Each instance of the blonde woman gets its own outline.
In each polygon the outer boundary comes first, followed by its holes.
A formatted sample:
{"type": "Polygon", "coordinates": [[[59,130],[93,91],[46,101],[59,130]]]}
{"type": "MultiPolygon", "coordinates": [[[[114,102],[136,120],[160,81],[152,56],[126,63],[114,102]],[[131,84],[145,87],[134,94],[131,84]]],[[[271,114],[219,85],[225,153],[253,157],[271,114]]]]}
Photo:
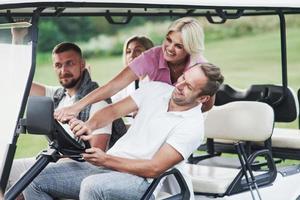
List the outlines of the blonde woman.
{"type": "MultiPolygon", "coordinates": [[[[130,62],[131,62],[145,51],[153,47],[153,43],[148,37],[144,36],[136,36],[136,35],[127,39],[123,47],[123,60],[124,66],[128,66],[130,62]]],[[[137,80],[129,84],[127,87],[123,89],[112,97],[112,102],[116,102],[128,96],[136,89],[145,82],[149,81],[149,78],[147,76],[141,77],[137,80]]]]}
{"type": "MultiPolygon", "coordinates": [[[[188,69],[196,63],[205,63],[207,61],[203,55],[204,47],[204,33],[199,21],[194,18],[186,17],[185,18],[181,18],[173,22],[169,27],[162,45],[160,46],[154,47],[143,53],[125,66],[125,68],[115,77],[105,85],[95,90],[73,105],[56,111],[54,115],[59,121],[67,121],[78,114],[84,107],[93,103],[107,98],[112,96],[127,86],[133,81],[145,76],[148,76],[151,81],[161,81],[172,85],[175,84],[177,79],[188,69]]],[[[213,97],[203,104],[202,111],[208,111],[213,105],[214,101],[214,97],[213,97]]]]}

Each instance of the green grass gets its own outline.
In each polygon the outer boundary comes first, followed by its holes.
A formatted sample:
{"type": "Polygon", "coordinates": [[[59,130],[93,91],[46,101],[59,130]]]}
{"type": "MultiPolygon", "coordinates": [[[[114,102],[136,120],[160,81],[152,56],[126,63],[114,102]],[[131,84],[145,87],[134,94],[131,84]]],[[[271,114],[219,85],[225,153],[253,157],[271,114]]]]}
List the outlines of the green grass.
{"type": "MultiPolygon", "coordinates": [[[[281,72],[280,49],[280,40],[278,32],[272,32],[254,36],[250,36],[226,40],[208,44],[206,48],[206,55],[211,62],[217,64],[223,71],[225,75],[225,82],[240,88],[246,88],[250,85],[256,83],[281,83],[281,72]]],[[[299,63],[300,42],[299,35],[300,31],[297,29],[292,29],[287,32],[288,41],[287,39],[289,83],[295,90],[299,88],[300,84],[300,79],[299,81],[300,74],[294,72],[298,71],[299,63]]]]}
{"type": "MultiPolygon", "coordinates": [[[[252,36],[248,36],[207,43],[205,54],[209,61],[219,66],[222,70],[225,76],[225,82],[239,88],[248,88],[251,84],[276,83],[281,83],[280,41],[278,32],[271,32],[252,36]]],[[[288,39],[287,43],[288,57],[288,69],[289,85],[296,91],[300,86],[299,60],[300,44],[300,29],[292,28],[294,29],[288,29],[287,33],[288,39]]],[[[120,57],[113,57],[105,58],[100,56],[86,61],[92,68],[92,78],[101,84],[105,83],[121,70],[122,66],[122,61],[120,57]]],[[[22,135],[19,139],[16,157],[24,157],[36,155],[41,149],[46,148],[46,140],[41,136],[22,135]]],[[[38,65],[34,79],[36,81],[51,85],[56,85],[57,81],[51,66],[51,56],[49,53],[49,57],[42,55],[38,57],[38,65]]],[[[278,126],[297,128],[296,122],[281,125],[278,126]]]]}
{"type": "MultiPolygon", "coordinates": [[[[211,62],[219,66],[222,70],[225,77],[225,83],[238,88],[245,89],[254,84],[262,84],[267,83],[280,84],[281,82],[280,36],[278,32],[272,32],[253,36],[242,37],[235,39],[231,39],[220,41],[210,43],[206,45],[206,56],[209,60],[211,62]]],[[[300,29],[287,29],[287,55],[288,59],[287,63],[288,69],[288,82],[290,87],[297,91],[300,87],[299,59],[300,45],[300,38],[299,40],[300,29]]],[[[293,123],[277,123],[276,127],[298,128],[297,121],[296,119],[293,123]]]]}
{"type": "Polygon", "coordinates": [[[21,135],[18,140],[17,147],[17,151],[15,157],[16,158],[20,158],[36,156],[40,151],[47,148],[47,144],[48,144],[46,139],[44,136],[32,135],[27,134],[25,135],[21,135]]]}

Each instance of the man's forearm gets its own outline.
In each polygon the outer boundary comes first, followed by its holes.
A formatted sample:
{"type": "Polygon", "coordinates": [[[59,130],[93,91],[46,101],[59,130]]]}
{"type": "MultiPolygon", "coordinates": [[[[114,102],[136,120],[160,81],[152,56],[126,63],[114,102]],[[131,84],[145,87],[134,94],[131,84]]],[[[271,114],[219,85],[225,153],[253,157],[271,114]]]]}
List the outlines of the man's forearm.
{"type": "Polygon", "coordinates": [[[116,119],[119,118],[118,113],[113,112],[114,106],[114,104],[111,104],[101,110],[97,111],[86,123],[88,127],[92,130],[94,130],[103,127],[107,125],[116,119]]]}
{"type": "Polygon", "coordinates": [[[128,173],[142,177],[149,178],[155,178],[157,177],[165,171],[157,164],[152,160],[139,160],[122,158],[106,154],[106,158],[104,163],[103,164],[104,167],[116,170],[117,171],[128,173]]]}
{"type": "Polygon", "coordinates": [[[155,154],[151,159],[133,159],[123,158],[111,155],[105,153],[99,149],[93,148],[86,150],[87,154],[84,154],[84,158],[89,162],[95,165],[99,166],[103,166],[107,168],[113,169],[117,171],[128,173],[147,178],[156,178],[170,168],[174,166],[184,159],[179,152],[175,150],[172,146],[168,144],[164,144],[155,154]]]}
{"type": "Polygon", "coordinates": [[[116,103],[108,105],[108,106],[98,111],[86,122],[88,127],[92,130],[103,127],[110,123],[116,119],[117,119],[137,110],[137,106],[131,97],[126,97],[126,98],[116,103]]]}
{"type": "Polygon", "coordinates": [[[107,99],[111,94],[106,85],[102,87],[100,87],[98,88],[93,91],[87,95],[75,104],[76,106],[76,107],[80,108],[80,110],[87,106],[100,101],[107,99]]]}
{"type": "Polygon", "coordinates": [[[31,89],[30,91],[30,95],[33,96],[45,96],[46,92],[46,90],[45,86],[37,83],[32,83],[31,89]]]}

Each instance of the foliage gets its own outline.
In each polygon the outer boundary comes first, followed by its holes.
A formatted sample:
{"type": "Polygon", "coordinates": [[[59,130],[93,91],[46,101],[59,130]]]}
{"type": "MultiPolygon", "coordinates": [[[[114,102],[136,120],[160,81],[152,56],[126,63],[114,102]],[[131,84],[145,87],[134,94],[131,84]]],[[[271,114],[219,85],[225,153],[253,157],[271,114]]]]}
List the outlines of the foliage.
{"type": "MultiPolygon", "coordinates": [[[[120,55],[122,52],[122,46],[124,41],[129,37],[133,35],[146,35],[151,38],[156,45],[158,45],[162,42],[168,27],[172,21],[168,18],[158,18],[135,17],[128,25],[112,25],[108,23],[104,17],[91,17],[79,18],[70,17],[66,18],[62,18],[46,19],[41,22],[39,49],[41,51],[50,51],[57,42],[66,41],[78,42],[83,49],[87,57],[103,55],[120,55]]],[[[233,20],[229,20],[224,24],[219,25],[211,24],[203,17],[198,17],[205,31],[205,39],[206,43],[214,42],[228,38],[235,38],[250,35],[254,35],[274,30],[279,30],[279,21],[278,16],[259,16],[255,17],[251,16],[233,20]]],[[[286,16],[286,22],[287,26],[294,27],[299,27],[300,19],[290,16],[286,16]]]]}
{"type": "Polygon", "coordinates": [[[116,34],[111,36],[102,34],[96,37],[92,38],[87,42],[79,43],[86,57],[90,57],[102,55],[122,55],[123,44],[125,40],[133,35],[145,35],[151,38],[152,41],[157,45],[161,44],[164,36],[165,35],[161,33],[166,31],[170,23],[168,20],[164,22],[157,23],[149,22],[146,23],[142,26],[137,26],[132,28],[130,27],[125,27],[116,34]]]}
{"type": "Polygon", "coordinates": [[[64,40],[63,39],[62,35],[59,32],[59,28],[56,23],[55,23],[52,21],[47,21],[45,22],[40,24],[40,37],[38,38],[42,38],[44,39],[39,39],[38,48],[39,51],[48,51],[53,48],[56,44],[64,40]]]}
{"type": "Polygon", "coordinates": [[[78,41],[86,41],[90,38],[96,36],[98,33],[93,21],[89,18],[85,17],[84,18],[74,17],[67,17],[63,18],[41,18],[39,25],[39,51],[51,51],[54,46],[58,43],[65,41],[69,41],[73,42],[78,41]]]}
{"type": "MultiPolygon", "coordinates": [[[[163,17],[154,18],[144,17],[139,17],[133,18],[129,24],[125,25],[114,24],[110,24],[104,17],[59,17],[55,18],[41,18],[39,24],[40,31],[39,44],[39,50],[44,52],[49,51],[59,42],[65,41],[78,42],[85,42],[89,40],[93,41],[98,38],[99,34],[100,36],[104,35],[104,38],[109,35],[117,35],[121,28],[131,28],[136,26],[140,26],[148,21],[154,21],[163,20],[163,17]]],[[[117,48],[121,45],[116,43],[116,48],[109,52],[113,55],[115,54],[119,54],[122,52],[117,48]]],[[[121,19],[113,19],[116,20],[123,20],[121,19]]],[[[94,50],[97,51],[97,49],[94,50]]]]}

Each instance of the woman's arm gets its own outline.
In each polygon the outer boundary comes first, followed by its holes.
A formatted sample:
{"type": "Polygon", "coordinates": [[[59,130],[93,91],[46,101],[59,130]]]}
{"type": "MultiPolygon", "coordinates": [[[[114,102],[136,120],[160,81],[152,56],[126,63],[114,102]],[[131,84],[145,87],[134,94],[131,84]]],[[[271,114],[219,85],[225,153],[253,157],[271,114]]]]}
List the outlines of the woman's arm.
{"type": "Polygon", "coordinates": [[[125,69],[121,71],[118,75],[106,84],[103,86],[96,89],[77,102],[71,106],[66,107],[59,109],[55,111],[54,116],[57,120],[64,122],[67,121],[75,116],[77,116],[80,111],[86,106],[108,98],[115,94],[127,86],[133,81],[139,78],[138,77],[129,67],[126,67],[125,69]]]}
{"type": "Polygon", "coordinates": [[[124,99],[116,103],[110,105],[96,112],[85,122],[82,121],[75,118],[70,119],[69,123],[70,127],[70,128],[76,136],[81,138],[81,139],[90,141],[93,137],[92,132],[96,129],[102,128],[103,127],[110,123],[114,120],[123,116],[127,115],[127,114],[137,110],[138,108],[136,104],[133,99],[129,96],[124,99]]]}

